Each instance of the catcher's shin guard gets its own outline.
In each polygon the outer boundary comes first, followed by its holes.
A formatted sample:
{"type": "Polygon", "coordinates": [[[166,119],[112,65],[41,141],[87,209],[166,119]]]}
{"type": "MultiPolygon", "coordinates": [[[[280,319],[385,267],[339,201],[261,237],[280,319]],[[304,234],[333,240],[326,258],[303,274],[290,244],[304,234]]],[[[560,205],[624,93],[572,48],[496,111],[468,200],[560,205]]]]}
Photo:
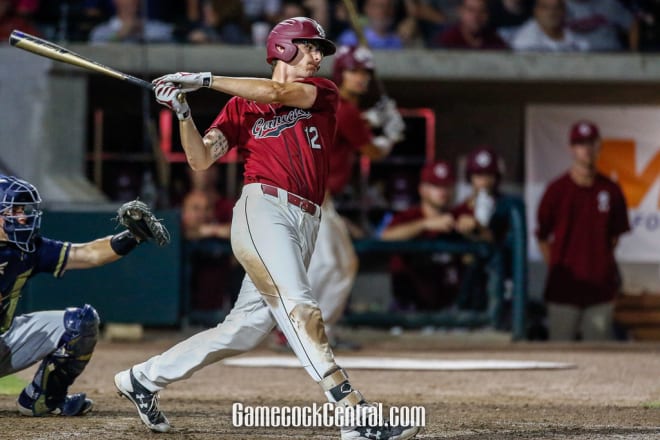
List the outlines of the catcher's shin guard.
{"type": "MultiPolygon", "coordinates": [[[[42,415],[60,410],[64,412],[63,406],[67,403],[67,389],[82,372],[90,359],[98,338],[99,328],[99,317],[95,309],[88,304],[81,308],[68,308],[64,314],[64,322],[65,332],[60,339],[59,348],[44,359],[38,369],[32,382],[21,392],[20,403],[25,408],[27,398],[32,401],[32,411],[34,415],[42,415]]],[[[79,411],[85,410],[84,405],[79,411]]]]}

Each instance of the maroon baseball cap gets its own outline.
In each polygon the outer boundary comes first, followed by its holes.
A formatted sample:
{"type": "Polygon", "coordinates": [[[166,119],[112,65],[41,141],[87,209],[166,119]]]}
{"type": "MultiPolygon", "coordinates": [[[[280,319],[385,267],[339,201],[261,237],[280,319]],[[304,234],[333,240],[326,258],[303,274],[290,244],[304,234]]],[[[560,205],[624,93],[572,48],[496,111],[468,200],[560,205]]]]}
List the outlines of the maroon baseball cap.
{"type": "Polygon", "coordinates": [[[592,122],[587,120],[581,120],[574,123],[571,128],[569,136],[571,145],[575,144],[590,143],[600,139],[600,135],[598,127],[592,122]]]}
{"type": "Polygon", "coordinates": [[[440,160],[424,166],[421,173],[421,181],[437,186],[449,186],[455,184],[455,177],[451,165],[446,161],[440,160]]]}

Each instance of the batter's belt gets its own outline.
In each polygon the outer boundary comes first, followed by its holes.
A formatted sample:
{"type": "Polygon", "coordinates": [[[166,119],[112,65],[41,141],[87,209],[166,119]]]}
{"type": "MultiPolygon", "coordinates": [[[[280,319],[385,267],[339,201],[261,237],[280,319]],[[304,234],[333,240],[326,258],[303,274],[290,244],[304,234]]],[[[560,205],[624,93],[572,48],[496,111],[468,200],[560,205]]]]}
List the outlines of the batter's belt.
{"type": "Polygon", "coordinates": [[[317,216],[320,212],[320,207],[316,204],[308,200],[291,193],[279,188],[269,185],[265,184],[261,184],[261,189],[264,194],[279,198],[279,190],[287,194],[287,202],[299,208],[304,212],[313,216],[317,216]]]}

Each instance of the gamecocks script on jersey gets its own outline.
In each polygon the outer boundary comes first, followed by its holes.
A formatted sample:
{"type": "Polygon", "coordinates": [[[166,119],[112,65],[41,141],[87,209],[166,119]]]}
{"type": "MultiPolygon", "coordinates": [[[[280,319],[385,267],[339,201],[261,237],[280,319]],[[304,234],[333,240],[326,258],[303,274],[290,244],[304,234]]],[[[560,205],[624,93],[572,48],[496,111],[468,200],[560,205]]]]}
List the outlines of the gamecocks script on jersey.
{"type": "Polygon", "coordinates": [[[283,115],[278,115],[271,119],[260,118],[255,121],[251,131],[254,138],[259,139],[270,137],[276,137],[280,135],[280,133],[288,128],[293,127],[299,120],[312,118],[311,112],[296,108],[283,115]]]}

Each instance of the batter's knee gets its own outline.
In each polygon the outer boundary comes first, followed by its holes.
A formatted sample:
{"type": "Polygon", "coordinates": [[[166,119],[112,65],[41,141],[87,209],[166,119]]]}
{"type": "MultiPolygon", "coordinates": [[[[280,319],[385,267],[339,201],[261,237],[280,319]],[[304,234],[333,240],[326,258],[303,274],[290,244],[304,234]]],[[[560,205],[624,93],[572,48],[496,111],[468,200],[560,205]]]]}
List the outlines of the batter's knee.
{"type": "Polygon", "coordinates": [[[327,344],[328,340],[325,331],[325,326],[320,309],[316,305],[306,304],[297,304],[292,310],[289,315],[290,319],[298,329],[304,330],[305,332],[313,342],[320,344],[327,344]]]}

